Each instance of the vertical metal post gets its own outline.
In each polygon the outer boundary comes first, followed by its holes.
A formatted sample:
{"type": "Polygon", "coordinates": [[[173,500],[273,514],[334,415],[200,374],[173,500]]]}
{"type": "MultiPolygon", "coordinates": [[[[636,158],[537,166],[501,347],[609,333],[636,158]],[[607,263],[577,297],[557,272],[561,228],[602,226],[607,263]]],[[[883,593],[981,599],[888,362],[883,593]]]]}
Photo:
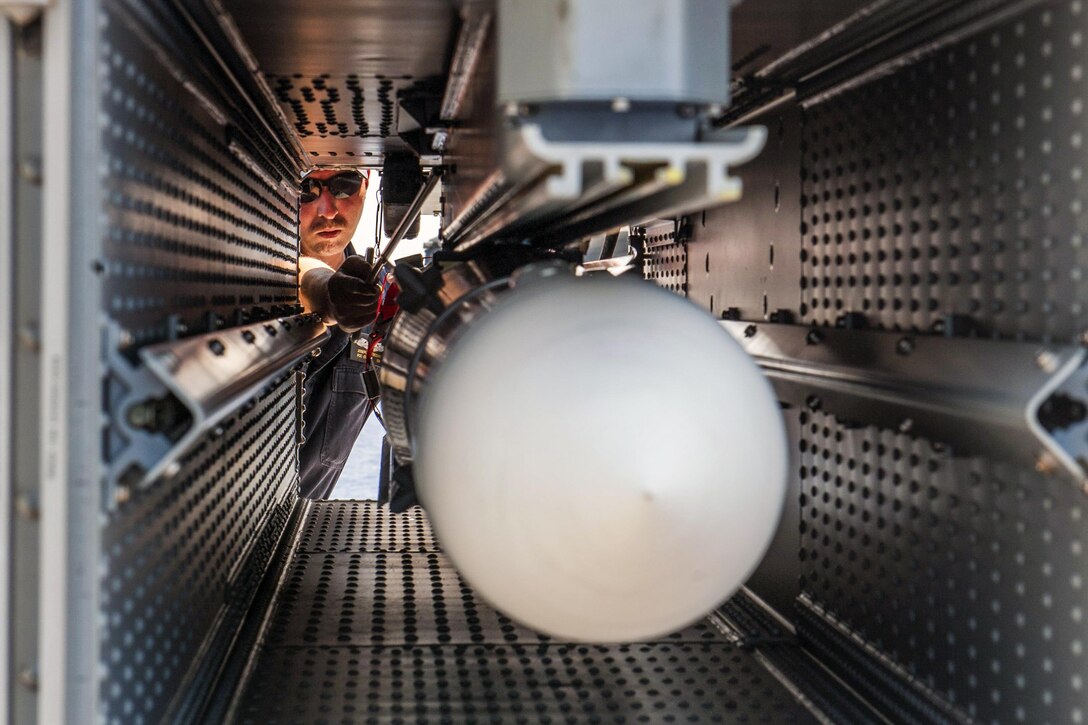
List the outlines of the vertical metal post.
{"type": "Polygon", "coordinates": [[[64,722],[68,721],[66,642],[68,634],[67,604],[68,594],[68,501],[67,480],[68,456],[65,412],[68,396],[66,341],[68,330],[68,280],[69,177],[72,47],[70,4],[62,0],[46,11],[43,20],[43,142],[42,165],[43,205],[41,301],[41,411],[40,430],[41,552],[39,670],[39,722],[64,722]]]}
{"type": "MultiPolygon", "coordinates": [[[[12,553],[12,493],[13,487],[10,436],[12,417],[12,316],[0,316],[0,721],[10,722],[12,717],[10,699],[11,667],[10,626],[11,620],[12,553]]],[[[12,118],[14,103],[12,26],[6,19],[0,18],[0,249],[4,256],[0,261],[0,306],[10,310],[12,298],[13,200],[14,139],[12,118]]]]}

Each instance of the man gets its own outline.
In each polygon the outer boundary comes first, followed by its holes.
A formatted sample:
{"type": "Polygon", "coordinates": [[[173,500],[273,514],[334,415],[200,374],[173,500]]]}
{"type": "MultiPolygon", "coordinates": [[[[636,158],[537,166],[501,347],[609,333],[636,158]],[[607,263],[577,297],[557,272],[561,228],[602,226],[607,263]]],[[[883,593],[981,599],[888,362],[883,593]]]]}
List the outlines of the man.
{"type": "Polygon", "coordinates": [[[363,363],[353,359],[349,334],[369,324],[375,316],[380,290],[377,284],[365,281],[373,268],[351,247],[351,239],[361,218],[368,177],[365,171],[325,169],[314,171],[304,178],[301,186],[299,234],[300,238],[299,283],[300,297],[305,310],[320,313],[330,327],[332,338],[322,346],[320,355],[310,363],[304,388],[304,442],[299,451],[300,495],[321,500],[329,497],[358,435],[372,409],[363,382],[363,363]]]}

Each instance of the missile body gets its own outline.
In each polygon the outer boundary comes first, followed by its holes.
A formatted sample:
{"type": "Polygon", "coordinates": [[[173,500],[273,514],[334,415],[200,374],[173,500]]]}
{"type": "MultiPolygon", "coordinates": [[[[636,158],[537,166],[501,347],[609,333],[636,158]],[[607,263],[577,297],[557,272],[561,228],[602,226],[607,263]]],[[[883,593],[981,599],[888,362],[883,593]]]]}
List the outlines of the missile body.
{"type": "Polygon", "coordinates": [[[699,619],[734,592],[758,564],[775,531],[785,495],[786,441],[778,405],[759,369],[713,319],[683,299],[635,278],[572,274],[561,266],[525,267],[457,312],[447,309],[431,317],[430,325],[442,329],[440,318],[465,320],[454,335],[448,326],[441,342],[424,334],[416,365],[426,359],[426,370],[416,370],[411,394],[401,396],[418,494],[447,553],[473,587],[504,613],[543,633],[585,641],[630,641],[666,634],[699,619]]]}

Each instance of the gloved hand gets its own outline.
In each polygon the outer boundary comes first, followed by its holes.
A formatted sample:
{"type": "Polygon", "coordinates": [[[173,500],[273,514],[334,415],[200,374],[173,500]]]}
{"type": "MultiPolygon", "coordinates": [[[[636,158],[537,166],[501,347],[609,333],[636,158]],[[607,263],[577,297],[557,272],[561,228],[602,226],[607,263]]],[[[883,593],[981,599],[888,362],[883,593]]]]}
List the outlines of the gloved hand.
{"type": "Polygon", "coordinates": [[[328,278],[327,288],[332,316],[340,327],[348,332],[353,332],[372,322],[376,314],[380,292],[380,285],[366,281],[373,268],[363,257],[355,255],[348,257],[334,274],[328,278]]]}

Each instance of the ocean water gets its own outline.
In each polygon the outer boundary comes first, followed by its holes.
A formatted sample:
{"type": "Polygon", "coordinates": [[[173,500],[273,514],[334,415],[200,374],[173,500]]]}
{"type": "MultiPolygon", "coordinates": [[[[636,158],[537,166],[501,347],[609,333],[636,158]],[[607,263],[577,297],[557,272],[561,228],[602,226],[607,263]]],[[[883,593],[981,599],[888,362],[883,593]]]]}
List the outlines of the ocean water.
{"type": "Polygon", "coordinates": [[[331,495],[331,499],[376,500],[378,495],[381,451],[384,429],[375,417],[371,416],[364,426],[347,460],[343,471],[331,495]]]}

